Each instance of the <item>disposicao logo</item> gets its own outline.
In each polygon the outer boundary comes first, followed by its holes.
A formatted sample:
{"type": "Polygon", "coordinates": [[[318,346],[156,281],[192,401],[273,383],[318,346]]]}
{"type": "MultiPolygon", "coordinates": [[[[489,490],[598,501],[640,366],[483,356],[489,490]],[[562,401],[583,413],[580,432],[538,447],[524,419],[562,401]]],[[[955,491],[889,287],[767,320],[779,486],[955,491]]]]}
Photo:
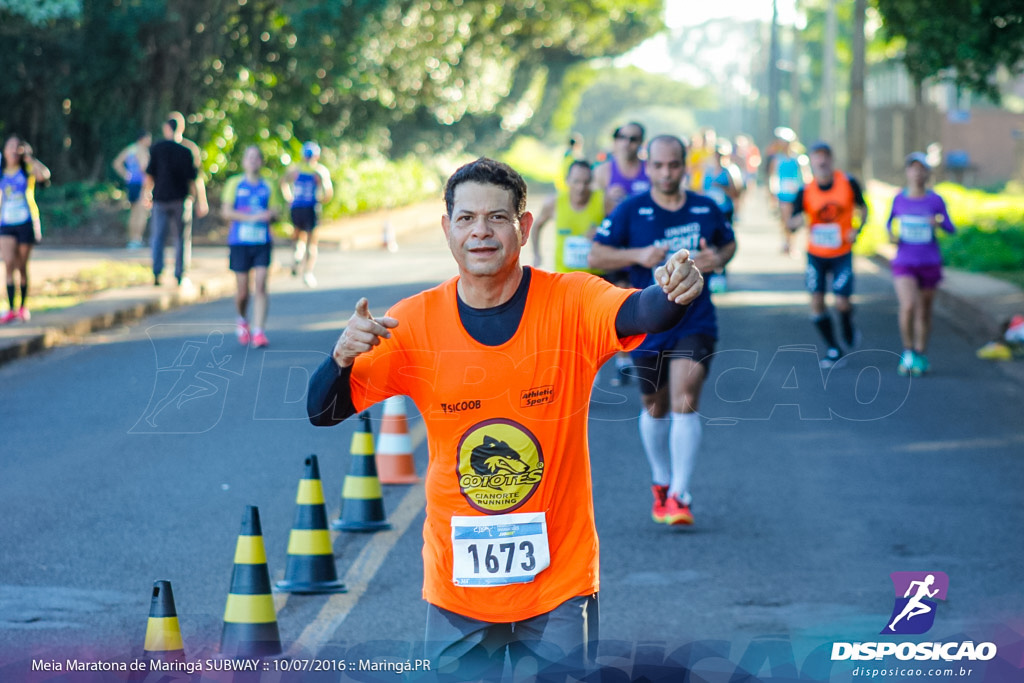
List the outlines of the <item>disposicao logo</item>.
{"type": "Polygon", "coordinates": [[[933,571],[931,572],[894,572],[890,574],[895,593],[895,601],[893,610],[886,627],[879,633],[909,635],[924,634],[932,628],[936,616],[937,600],[945,600],[949,584],[949,577],[943,572],[933,571]]]}
{"type": "MultiPolygon", "coordinates": [[[[949,584],[949,577],[943,572],[931,571],[927,572],[893,572],[891,576],[895,594],[894,607],[885,627],[880,633],[884,635],[917,635],[927,633],[934,624],[938,604],[935,600],[945,600],[949,584]]],[[[833,642],[831,661],[852,660],[879,660],[894,655],[898,660],[988,661],[997,655],[996,645],[990,642],[975,643],[971,641],[958,642],[833,642]]]]}

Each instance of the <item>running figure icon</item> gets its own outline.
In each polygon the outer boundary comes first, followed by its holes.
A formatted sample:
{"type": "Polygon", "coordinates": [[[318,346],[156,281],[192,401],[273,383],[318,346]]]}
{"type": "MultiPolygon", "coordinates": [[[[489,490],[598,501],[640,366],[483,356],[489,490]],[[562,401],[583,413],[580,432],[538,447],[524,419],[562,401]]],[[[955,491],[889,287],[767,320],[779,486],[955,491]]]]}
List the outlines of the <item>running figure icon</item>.
{"type": "Polygon", "coordinates": [[[898,616],[889,624],[888,629],[895,632],[895,625],[904,618],[909,621],[913,617],[931,612],[933,607],[923,602],[923,598],[932,598],[938,593],[940,589],[929,590],[935,581],[935,576],[929,573],[924,580],[911,582],[903,597],[910,598],[898,616]],[[911,592],[915,591],[916,586],[916,593],[910,597],[911,592]]]}
{"type": "Polygon", "coordinates": [[[169,369],[179,372],[178,379],[164,396],[143,419],[152,427],[158,427],[157,416],[173,403],[179,410],[187,402],[217,394],[222,389],[212,380],[220,376],[220,372],[225,370],[225,366],[231,359],[231,354],[218,354],[218,350],[223,347],[223,333],[215,330],[209,333],[205,342],[187,341],[169,369]]]}

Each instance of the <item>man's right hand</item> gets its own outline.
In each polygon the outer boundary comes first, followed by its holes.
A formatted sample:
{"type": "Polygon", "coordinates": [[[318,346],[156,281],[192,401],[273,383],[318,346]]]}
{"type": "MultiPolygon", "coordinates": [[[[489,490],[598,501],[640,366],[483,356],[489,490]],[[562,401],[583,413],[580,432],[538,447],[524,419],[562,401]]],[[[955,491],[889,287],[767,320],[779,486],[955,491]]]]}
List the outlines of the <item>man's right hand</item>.
{"type": "Polygon", "coordinates": [[[363,296],[356,304],[355,311],[348,321],[346,328],[339,337],[332,353],[333,358],[340,368],[344,368],[352,365],[356,357],[371,350],[375,346],[380,345],[380,338],[391,338],[389,330],[397,327],[399,323],[396,319],[386,316],[379,319],[372,318],[368,306],[368,300],[363,296]]]}

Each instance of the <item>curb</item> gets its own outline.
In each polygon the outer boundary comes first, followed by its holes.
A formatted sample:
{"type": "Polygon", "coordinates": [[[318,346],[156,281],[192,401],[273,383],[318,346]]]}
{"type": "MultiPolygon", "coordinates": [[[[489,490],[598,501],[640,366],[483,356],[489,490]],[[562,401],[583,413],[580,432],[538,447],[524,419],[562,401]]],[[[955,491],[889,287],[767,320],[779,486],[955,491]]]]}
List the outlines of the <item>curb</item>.
{"type": "Polygon", "coordinates": [[[137,292],[132,289],[109,290],[98,294],[83,303],[51,313],[36,314],[39,321],[23,328],[23,333],[0,341],[0,365],[53,347],[81,340],[89,334],[141,319],[151,314],[167,311],[188,305],[219,299],[234,292],[235,280],[230,276],[215,276],[189,287],[163,292],[137,292]]]}
{"type": "MultiPolygon", "coordinates": [[[[1024,290],[1013,284],[987,275],[960,270],[943,265],[943,279],[936,291],[935,305],[945,313],[946,320],[960,333],[973,343],[979,345],[1001,338],[1005,323],[1015,314],[1024,313],[1024,290]]],[[[877,265],[891,271],[891,259],[895,254],[895,249],[881,251],[868,258],[877,265]]]]}

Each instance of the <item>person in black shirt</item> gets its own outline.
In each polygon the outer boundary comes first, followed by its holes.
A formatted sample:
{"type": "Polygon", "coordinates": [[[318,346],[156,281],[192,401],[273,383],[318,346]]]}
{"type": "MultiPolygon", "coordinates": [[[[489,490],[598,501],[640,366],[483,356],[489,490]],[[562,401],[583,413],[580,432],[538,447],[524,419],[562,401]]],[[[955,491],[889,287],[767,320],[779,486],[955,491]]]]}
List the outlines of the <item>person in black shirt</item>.
{"type": "Polygon", "coordinates": [[[159,286],[164,264],[164,249],[168,232],[174,235],[175,243],[175,258],[174,275],[179,285],[184,282],[191,249],[191,220],[194,201],[196,215],[203,218],[208,212],[205,189],[200,176],[198,150],[192,142],[188,147],[183,142],[184,117],[174,111],[163,125],[164,140],[152,145],[143,194],[153,203],[151,219],[152,263],[155,284],[159,286]]]}

